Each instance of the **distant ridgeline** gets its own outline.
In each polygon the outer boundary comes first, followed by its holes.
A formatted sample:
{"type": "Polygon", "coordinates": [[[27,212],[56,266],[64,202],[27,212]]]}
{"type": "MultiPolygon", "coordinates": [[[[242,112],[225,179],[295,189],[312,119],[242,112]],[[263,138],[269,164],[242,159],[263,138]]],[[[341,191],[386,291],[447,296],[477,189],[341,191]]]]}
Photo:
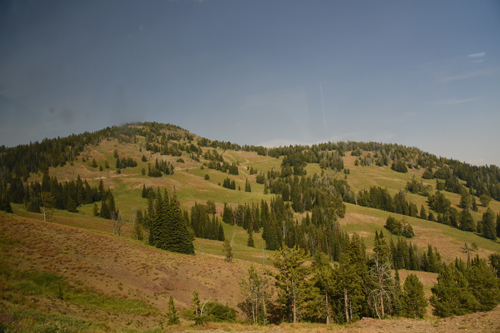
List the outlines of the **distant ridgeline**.
{"type": "MultiPolygon", "coordinates": [[[[457,184],[458,180],[464,181],[471,194],[480,195],[485,194],[496,200],[500,200],[500,168],[494,165],[488,166],[475,166],[454,160],[436,156],[422,151],[418,148],[392,144],[353,142],[324,143],[310,146],[294,146],[274,148],[267,148],[260,146],[242,146],[229,142],[214,141],[204,138],[194,139],[194,135],[175,125],[151,122],[109,127],[92,133],[87,132],[62,138],[50,139],[10,148],[0,146],[1,179],[5,179],[5,173],[22,177],[24,181],[29,177],[29,173],[44,172],[49,167],[61,166],[74,161],[84,150],[86,145],[98,145],[100,141],[115,138],[121,142],[137,142],[136,136],[143,136],[146,140],[145,149],[163,155],[181,156],[184,151],[197,161],[203,157],[200,147],[207,147],[236,150],[254,151],[261,155],[276,157],[284,156],[281,170],[273,175],[283,178],[293,175],[301,176],[305,174],[304,167],[309,163],[318,163],[323,169],[330,168],[340,172],[344,167],[342,158],[349,150],[353,156],[359,156],[355,163],[363,165],[391,166],[395,171],[406,172],[408,168],[424,168],[430,170],[428,176],[444,180],[446,188],[460,194],[457,184]],[[438,168],[435,175],[432,170],[438,168]]],[[[223,161],[215,156],[207,159],[220,162],[222,167],[223,161]]],[[[272,182],[273,177],[268,180],[272,182]]]]}

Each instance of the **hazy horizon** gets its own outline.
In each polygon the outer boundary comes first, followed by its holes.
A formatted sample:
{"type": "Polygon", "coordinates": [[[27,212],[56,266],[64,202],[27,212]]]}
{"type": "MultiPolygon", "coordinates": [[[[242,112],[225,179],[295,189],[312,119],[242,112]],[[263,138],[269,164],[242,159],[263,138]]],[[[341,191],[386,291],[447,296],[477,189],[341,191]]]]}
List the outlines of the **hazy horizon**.
{"type": "Polygon", "coordinates": [[[0,145],[12,146],[55,137],[94,131],[128,122],[154,121],[174,124],[203,137],[240,144],[272,146],[342,141],[370,141],[414,146],[433,154],[477,165],[500,165],[500,56],[500,3],[496,1],[334,1],[171,1],[37,2],[19,0],[1,2],[0,10],[0,145]]]}

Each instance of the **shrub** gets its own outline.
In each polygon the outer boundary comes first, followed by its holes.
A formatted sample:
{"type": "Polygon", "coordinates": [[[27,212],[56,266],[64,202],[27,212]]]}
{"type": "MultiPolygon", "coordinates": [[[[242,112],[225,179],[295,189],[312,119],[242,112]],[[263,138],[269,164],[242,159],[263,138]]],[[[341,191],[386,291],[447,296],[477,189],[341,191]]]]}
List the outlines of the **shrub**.
{"type": "Polygon", "coordinates": [[[208,321],[217,322],[225,321],[232,322],[236,320],[236,310],[227,305],[228,304],[224,305],[218,302],[206,302],[204,309],[204,313],[207,317],[208,321]]]}

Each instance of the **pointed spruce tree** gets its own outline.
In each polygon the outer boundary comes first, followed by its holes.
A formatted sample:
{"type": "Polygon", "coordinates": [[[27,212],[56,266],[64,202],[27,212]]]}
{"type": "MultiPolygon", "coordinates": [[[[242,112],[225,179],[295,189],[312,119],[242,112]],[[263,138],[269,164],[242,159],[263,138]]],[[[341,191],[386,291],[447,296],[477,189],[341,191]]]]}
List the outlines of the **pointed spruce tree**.
{"type": "Polygon", "coordinates": [[[428,304],[428,302],[425,296],[423,285],[415,274],[410,274],[406,279],[403,286],[403,313],[405,317],[418,319],[423,317],[426,312],[426,308],[428,304]]]}
{"type": "Polygon", "coordinates": [[[182,217],[182,214],[178,200],[174,188],[174,193],[171,200],[170,209],[170,218],[169,218],[166,226],[165,245],[165,249],[174,252],[186,254],[194,254],[194,246],[188,230],[186,225],[182,217]]]}
{"type": "Polygon", "coordinates": [[[484,212],[482,218],[483,228],[482,233],[483,237],[488,238],[494,240],[497,238],[496,233],[495,212],[490,208],[488,208],[486,212],[484,212]]]}

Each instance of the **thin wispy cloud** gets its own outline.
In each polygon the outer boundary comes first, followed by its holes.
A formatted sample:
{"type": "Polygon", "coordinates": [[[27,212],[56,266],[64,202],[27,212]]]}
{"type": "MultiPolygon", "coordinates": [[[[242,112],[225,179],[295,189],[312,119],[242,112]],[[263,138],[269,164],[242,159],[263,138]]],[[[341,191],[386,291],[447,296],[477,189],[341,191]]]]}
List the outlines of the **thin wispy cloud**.
{"type": "Polygon", "coordinates": [[[446,106],[457,105],[473,101],[477,100],[477,98],[470,98],[468,99],[451,99],[434,102],[432,102],[432,104],[442,106],[446,106]]]}
{"type": "Polygon", "coordinates": [[[468,57],[474,58],[483,57],[485,56],[486,52],[480,52],[482,53],[477,53],[468,55],[468,57]]]}
{"type": "Polygon", "coordinates": [[[444,77],[439,79],[438,82],[446,84],[453,81],[467,79],[471,78],[484,76],[491,75],[498,71],[495,67],[494,69],[483,70],[479,71],[471,72],[465,74],[450,76],[444,77]]]}

